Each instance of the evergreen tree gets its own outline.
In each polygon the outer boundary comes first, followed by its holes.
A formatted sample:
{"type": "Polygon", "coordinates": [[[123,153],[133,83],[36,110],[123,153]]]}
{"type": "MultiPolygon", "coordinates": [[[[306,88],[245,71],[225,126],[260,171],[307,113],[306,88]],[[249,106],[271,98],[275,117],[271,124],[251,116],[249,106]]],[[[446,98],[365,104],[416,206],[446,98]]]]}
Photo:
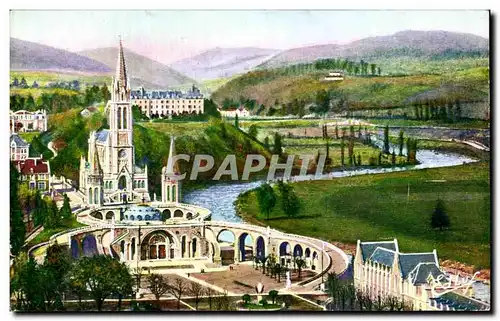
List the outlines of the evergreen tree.
{"type": "Polygon", "coordinates": [[[331,160],[329,156],[329,141],[327,138],[326,143],[326,160],[325,158],[326,165],[330,165],[331,164],[331,160]]]}
{"type": "Polygon", "coordinates": [[[380,166],[382,163],[382,154],[380,151],[378,154],[378,165],[380,166]]]}
{"type": "Polygon", "coordinates": [[[335,136],[337,140],[339,137],[338,127],[336,124],[335,131],[335,136]]]}
{"type": "Polygon", "coordinates": [[[59,213],[59,217],[60,217],[65,220],[67,220],[71,218],[72,213],[70,205],[69,198],[66,193],[65,195],[64,193],[64,198],[63,205],[60,210],[59,213]]]}
{"type": "Polygon", "coordinates": [[[16,76],[13,80],[12,86],[14,87],[18,87],[19,85],[19,81],[17,77],[16,76]]]}
{"type": "Polygon", "coordinates": [[[381,74],[381,68],[379,67],[377,67],[377,73],[379,77],[381,74]]]}
{"type": "Polygon", "coordinates": [[[344,137],[342,137],[341,140],[341,165],[344,166],[345,164],[345,146],[344,137]]]}
{"type": "Polygon", "coordinates": [[[393,148],[392,157],[392,165],[395,165],[396,163],[396,155],[394,150],[393,148]]]}
{"type": "Polygon", "coordinates": [[[249,136],[253,137],[251,138],[257,139],[258,131],[258,127],[254,124],[252,124],[249,128],[248,132],[249,136]]]}
{"type": "Polygon", "coordinates": [[[350,137],[348,143],[348,149],[349,163],[351,166],[353,165],[355,161],[354,156],[354,152],[353,148],[354,144],[353,139],[354,138],[350,137]]]}
{"type": "Polygon", "coordinates": [[[404,138],[404,132],[402,128],[399,133],[399,156],[403,156],[403,152],[404,138]]]}
{"type": "Polygon", "coordinates": [[[446,228],[450,228],[450,221],[445,209],[443,200],[439,199],[438,199],[433,213],[431,217],[431,224],[432,228],[436,229],[437,227],[441,231],[446,228]]]}
{"type": "Polygon", "coordinates": [[[10,250],[12,254],[16,255],[20,252],[25,240],[25,230],[24,219],[19,199],[19,185],[19,173],[15,167],[11,162],[10,167],[10,250]]]}
{"type": "Polygon", "coordinates": [[[238,116],[236,113],[234,121],[234,126],[237,128],[239,128],[239,123],[238,116]]]}
{"type": "Polygon", "coordinates": [[[25,88],[29,87],[28,86],[28,85],[26,80],[23,76],[20,83],[20,87],[25,88]]]}
{"type": "Polygon", "coordinates": [[[361,162],[361,156],[362,155],[358,154],[357,159],[357,166],[361,166],[362,165],[361,162]]]}
{"type": "Polygon", "coordinates": [[[257,195],[258,205],[261,213],[263,214],[267,214],[267,218],[269,221],[269,216],[276,203],[276,196],[273,189],[268,183],[261,185],[257,190],[257,195]]]}
{"type": "Polygon", "coordinates": [[[281,156],[282,152],[282,139],[281,135],[277,132],[275,132],[274,136],[274,140],[273,153],[277,155],[281,156]]]}
{"type": "Polygon", "coordinates": [[[264,140],[264,147],[267,149],[269,149],[270,144],[269,141],[269,137],[266,136],[264,140]]]}
{"type": "Polygon", "coordinates": [[[387,124],[384,129],[384,147],[383,151],[385,154],[389,154],[389,129],[387,124]]]}
{"type": "Polygon", "coordinates": [[[40,194],[40,191],[37,189],[34,196],[35,206],[33,215],[34,221],[34,225],[37,226],[43,225],[44,219],[45,221],[46,212],[46,208],[45,203],[42,198],[40,194]]]}

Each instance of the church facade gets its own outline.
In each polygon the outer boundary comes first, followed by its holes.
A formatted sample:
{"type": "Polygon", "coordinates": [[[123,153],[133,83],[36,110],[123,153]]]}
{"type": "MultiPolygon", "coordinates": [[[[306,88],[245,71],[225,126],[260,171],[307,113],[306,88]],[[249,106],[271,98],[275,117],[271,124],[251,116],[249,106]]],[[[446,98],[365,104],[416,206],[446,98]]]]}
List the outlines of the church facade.
{"type": "Polygon", "coordinates": [[[141,168],[135,164],[135,152],[133,142],[133,123],[130,96],[130,85],[127,75],[125,60],[121,41],[120,41],[117,61],[116,74],[112,82],[111,100],[106,105],[106,110],[109,128],[91,132],[88,141],[88,154],[86,158],[82,157],[80,164],[80,180],[79,189],[84,195],[86,204],[92,205],[101,205],[113,203],[149,201],[147,166],[141,168]]]}

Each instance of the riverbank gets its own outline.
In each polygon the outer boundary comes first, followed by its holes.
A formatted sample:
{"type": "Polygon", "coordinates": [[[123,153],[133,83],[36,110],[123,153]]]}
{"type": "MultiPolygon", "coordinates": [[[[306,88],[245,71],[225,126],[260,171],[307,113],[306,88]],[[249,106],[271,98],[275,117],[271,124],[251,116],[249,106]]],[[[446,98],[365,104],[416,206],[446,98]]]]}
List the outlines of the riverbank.
{"type": "Polygon", "coordinates": [[[352,246],[359,239],[367,241],[397,238],[405,252],[422,252],[437,249],[440,258],[461,262],[473,266],[477,270],[490,267],[490,186],[488,161],[458,166],[413,171],[340,178],[331,180],[309,181],[292,184],[302,204],[301,212],[294,218],[286,217],[281,208],[281,202],[279,198],[268,220],[259,211],[255,193],[251,191],[240,195],[236,202],[236,212],[244,221],[253,224],[270,226],[286,232],[309,236],[327,240],[333,244],[339,243],[352,246]],[[430,218],[438,197],[444,201],[451,223],[451,229],[444,231],[435,231],[430,226],[430,218]]]}

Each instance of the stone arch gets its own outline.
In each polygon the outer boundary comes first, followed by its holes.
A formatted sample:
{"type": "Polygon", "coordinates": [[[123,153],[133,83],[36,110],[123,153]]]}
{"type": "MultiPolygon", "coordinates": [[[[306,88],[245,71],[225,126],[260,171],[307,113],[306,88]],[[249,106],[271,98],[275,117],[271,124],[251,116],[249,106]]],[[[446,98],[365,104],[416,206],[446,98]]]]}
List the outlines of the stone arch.
{"type": "Polygon", "coordinates": [[[265,241],[263,237],[261,236],[259,236],[256,241],[256,251],[255,256],[260,259],[264,258],[266,256],[265,245],[265,241]]]}
{"type": "Polygon", "coordinates": [[[75,259],[79,257],[80,256],[79,249],[79,242],[75,239],[71,239],[71,248],[72,258],[75,259]]]}
{"type": "Polygon", "coordinates": [[[114,216],[114,212],[112,211],[108,211],[106,214],[106,220],[112,220],[114,216]]]}
{"type": "Polygon", "coordinates": [[[186,215],[186,219],[190,220],[191,218],[192,220],[193,214],[190,212],[188,212],[186,215]]]}
{"type": "Polygon", "coordinates": [[[301,245],[300,244],[296,244],[294,247],[293,253],[293,257],[302,257],[303,255],[303,250],[301,245]]]}
{"type": "Polygon", "coordinates": [[[310,258],[311,254],[311,252],[310,248],[306,248],[305,252],[305,256],[306,258],[310,258]]]}
{"type": "Polygon", "coordinates": [[[235,256],[237,249],[234,245],[238,242],[234,232],[228,229],[223,229],[219,231],[216,237],[216,240],[219,246],[219,256],[221,260],[222,265],[229,265],[234,263],[235,256]],[[222,246],[223,243],[229,243],[229,245],[222,246]]]}
{"type": "Polygon", "coordinates": [[[99,187],[95,187],[94,190],[94,203],[96,204],[100,204],[100,198],[99,191],[99,187]]]}
{"type": "Polygon", "coordinates": [[[97,219],[103,220],[103,216],[101,212],[95,212],[94,211],[93,216],[97,219]]]}
{"type": "Polygon", "coordinates": [[[172,249],[175,249],[177,242],[174,236],[168,232],[164,230],[154,230],[147,234],[144,238],[141,244],[141,260],[158,259],[173,259],[173,253],[172,249]]]}
{"type": "Polygon", "coordinates": [[[317,268],[318,259],[318,255],[316,251],[314,251],[312,255],[311,263],[312,267],[312,270],[316,270],[317,268]]]}
{"type": "Polygon", "coordinates": [[[184,215],[184,213],[179,209],[178,209],[174,211],[174,218],[175,218],[178,217],[176,218],[181,217],[181,219],[184,215]]]}
{"type": "Polygon", "coordinates": [[[283,241],[280,245],[279,251],[279,255],[282,256],[286,256],[291,255],[291,247],[289,242],[285,241],[283,241]]]}
{"type": "Polygon", "coordinates": [[[171,214],[172,215],[170,210],[168,209],[166,209],[162,211],[162,220],[166,220],[171,218],[171,214]]]}
{"type": "Polygon", "coordinates": [[[98,255],[97,243],[94,235],[90,234],[88,234],[83,238],[82,245],[82,249],[83,255],[89,257],[93,256],[98,255]]]}
{"type": "Polygon", "coordinates": [[[249,233],[245,232],[244,232],[242,233],[241,233],[238,239],[239,262],[240,261],[244,261],[253,260],[254,253],[253,251],[253,247],[254,239],[249,233]],[[248,248],[247,250],[248,245],[249,245],[251,254],[249,256],[248,253],[248,248]],[[249,244],[246,244],[247,242],[246,241],[249,236],[250,240],[249,244]]]}

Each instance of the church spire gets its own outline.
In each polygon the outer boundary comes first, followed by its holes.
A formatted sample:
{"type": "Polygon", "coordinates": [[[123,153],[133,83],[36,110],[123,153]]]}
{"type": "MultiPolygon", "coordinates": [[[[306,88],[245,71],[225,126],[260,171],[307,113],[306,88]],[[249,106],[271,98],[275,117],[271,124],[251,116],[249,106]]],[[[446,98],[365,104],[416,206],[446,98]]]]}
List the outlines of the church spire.
{"type": "Polygon", "coordinates": [[[173,158],[175,155],[175,137],[171,135],[171,139],[169,153],[166,172],[168,174],[174,174],[178,172],[178,168],[176,163],[174,166],[173,162],[173,158]]]}
{"type": "Polygon", "coordinates": [[[124,86],[122,87],[127,88],[127,81],[126,68],[124,55],[123,50],[122,41],[120,37],[119,45],[119,49],[117,62],[116,73],[116,79],[119,83],[119,86],[124,86]]]}

